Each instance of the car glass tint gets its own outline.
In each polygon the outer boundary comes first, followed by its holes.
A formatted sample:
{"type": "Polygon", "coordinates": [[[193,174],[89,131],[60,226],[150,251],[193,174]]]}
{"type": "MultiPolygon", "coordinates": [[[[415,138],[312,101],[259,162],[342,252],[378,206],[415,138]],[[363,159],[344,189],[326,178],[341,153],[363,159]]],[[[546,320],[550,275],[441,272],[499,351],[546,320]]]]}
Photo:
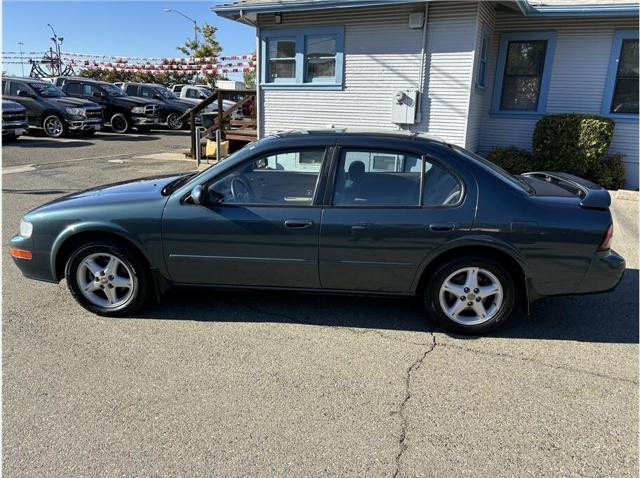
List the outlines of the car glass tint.
{"type": "Polygon", "coordinates": [[[310,149],[307,150],[284,152],[267,156],[241,164],[221,178],[216,180],[209,186],[210,190],[215,192],[224,204],[263,205],[284,205],[307,206],[312,205],[322,165],[325,159],[325,149],[310,149]]]}
{"type": "Polygon", "coordinates": [[[153,98],[154,94],[154,90],[152,88],[146,87],[141,87],[140,90],[140,96],[147,98],[153,98]]]}
{"type": "Polygon", "coordinates": [[[14,81],[10,81],[10,90],[9,95],[12,96],[18,96],[18,91],[25,91],[29,92],[30,91],[24,83],[14,81]]]}
{"type": "Polygon", "coordinates": [[[344,151],[341,157],[336,178],[334,197],[334,205],[375,206],[418,206],[420,191],[420,175],[422,164],[421,157],[415,155],[383,151],[344,151]]]}
{"type": "Polygon", "coordinates": [[[128,85],[126,89],[126,92],[128,95],[137,96],[137,93],[138,87],[133,85],[128,85]]]}
{"type": "Polygon", "coordinates": [[[122,96],[126,96],[125,92],[119,88],[113,85],[107,84],[102,84],[100,85],[102,89],[108,96],[117,97],[122,96]]]}
{"type": "Polygon", "coordinates": [[[49,98],[61,97],[65,96],[64,92],[59,88],[52,84],[35,82],[30,84],[31,86],[38,96],[49,98]]]}

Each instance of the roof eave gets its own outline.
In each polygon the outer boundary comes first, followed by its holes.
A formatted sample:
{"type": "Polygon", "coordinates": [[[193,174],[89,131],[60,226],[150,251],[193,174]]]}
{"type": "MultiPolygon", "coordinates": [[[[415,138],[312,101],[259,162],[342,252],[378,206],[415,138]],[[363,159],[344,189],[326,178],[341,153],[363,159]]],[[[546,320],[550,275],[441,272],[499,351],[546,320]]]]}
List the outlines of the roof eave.
{"type": "Polygon", "coordinates": [[[640,7],[637,3],[600,5],[585,5],[563,6],[546,6],[534,7],[526,0],[517,0],[518,7],[524,16],[537,17],[548,17],[557,16],[570,17],[575,16],[579,17],[590,16],[638,16],[640,12],[640,7]]]}

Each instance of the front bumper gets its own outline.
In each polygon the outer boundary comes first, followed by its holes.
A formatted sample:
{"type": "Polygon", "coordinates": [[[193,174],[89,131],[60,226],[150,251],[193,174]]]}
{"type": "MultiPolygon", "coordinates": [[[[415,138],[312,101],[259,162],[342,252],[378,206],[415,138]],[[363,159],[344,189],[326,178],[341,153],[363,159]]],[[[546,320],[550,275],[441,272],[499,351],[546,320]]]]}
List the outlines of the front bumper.
{"type": "Polygon", "coordinates": [[[132,120],[133,125],[137,126],[142,125],[156,125],[161,124],[162,121],[160,116],[151,117],[143,116],[134,116],[133,115],[132,120]]]}
{"type": "Polygon", "coordinates": [[[73,119],[67,119],[66,122],[68,129],[72,131],[84,131],[93,130],[97,131],[103,128],[103,120],[100,118],[96,118],[94,119],[83,119],[79,120],[73,119]]]}
{"type": "Polygon", "coordinates": [[[576,293],[587,293],[606,292],[615,288],[621,281],[626,267],[626,263],[623,257],[622,257],[612,250],[598,252],[592,260],[591,264],[576,293]]]}
{"type": "Polygon", "coordinates": [[[42,251],[35,250],[33,238],[26,238],[16,234],[10,241],[9,246],[18,249],[28,251],[32,253],[32,259],[22,259],[11,256],[14,262],[24,276],[31,279],[49,282],[59,282],[52,275],[50,260],[49,255],[42,251]]]}
{"type": "Polygon", "coordinates": [[[27,121],[2,121],[2,136],[9,135],[14,135],[18,136],[24,134],[29,130],[29,126],[27,121]]]}

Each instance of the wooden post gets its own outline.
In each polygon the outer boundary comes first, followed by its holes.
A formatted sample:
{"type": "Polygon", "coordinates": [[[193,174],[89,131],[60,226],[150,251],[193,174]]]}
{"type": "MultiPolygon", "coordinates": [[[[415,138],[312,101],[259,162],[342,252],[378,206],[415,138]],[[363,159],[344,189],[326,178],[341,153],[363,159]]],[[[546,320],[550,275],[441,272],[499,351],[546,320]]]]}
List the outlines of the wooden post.
{"type": "Polygon", "coordinates": [[[190,120],[191,147],[191,159],[197,159],[196,152],[196,148],[201,146],[200,145],[196,138],[196,134],[195,113],[191,112],[189,116],[190,120]]]}
{"type": "Polygon", "coordinates": [[[221,139],[224,139],[224,133],[223,112],[224,114],[223,101],[222,94],[220,90],[218,90],[218,96],[217,100],[218,110],[218,116],[217,116],[220,121],[221,139]]]}

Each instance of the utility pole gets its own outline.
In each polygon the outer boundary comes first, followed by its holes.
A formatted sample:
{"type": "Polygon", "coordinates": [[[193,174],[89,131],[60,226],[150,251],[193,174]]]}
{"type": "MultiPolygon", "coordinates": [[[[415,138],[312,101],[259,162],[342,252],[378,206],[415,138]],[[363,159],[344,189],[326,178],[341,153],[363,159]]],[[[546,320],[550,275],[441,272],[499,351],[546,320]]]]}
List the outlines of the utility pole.
{"type": "Polygon", "coordinates": [[[23,46],[23,42],[19,41],[21,42],[18,42],[20,55],[20,59],[22,75],[24,78],[24,69],[23,56],[23,52],[22,48],[23,46]]]}
{"type": "Polygon", "coordinates": [[[173,9],[166,8],[165,7],[164,12],[171,12],[176,13],[182,16],[188,20],[193,23],[194,35],[195,40],[195,44],[196,50],[198,47],[198,43],[197,26],[197,22],[183,13],[177,10],[173,9]]]}

